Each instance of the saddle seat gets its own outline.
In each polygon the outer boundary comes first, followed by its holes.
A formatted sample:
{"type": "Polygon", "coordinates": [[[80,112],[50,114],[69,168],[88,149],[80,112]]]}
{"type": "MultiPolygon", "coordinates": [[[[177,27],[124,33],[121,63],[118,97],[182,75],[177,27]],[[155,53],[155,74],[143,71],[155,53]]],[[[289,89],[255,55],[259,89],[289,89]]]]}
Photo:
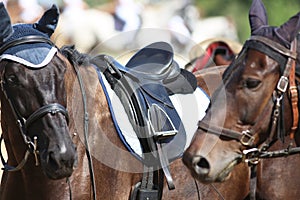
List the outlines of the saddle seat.
{"type": "Polygon", "coordinates": [[[167,81],[172,79],[178,76],[181,71],[179,66],[175,60],[173,60],[174,54],[172,48],[168,43],[162,42],[156,42],[145,47],[136,53],[128,62],[125,67],[127,68],[128,72],[133,74],[138,77],[142,79],[150,80],[154,81],[161,80],[167,81]]]}

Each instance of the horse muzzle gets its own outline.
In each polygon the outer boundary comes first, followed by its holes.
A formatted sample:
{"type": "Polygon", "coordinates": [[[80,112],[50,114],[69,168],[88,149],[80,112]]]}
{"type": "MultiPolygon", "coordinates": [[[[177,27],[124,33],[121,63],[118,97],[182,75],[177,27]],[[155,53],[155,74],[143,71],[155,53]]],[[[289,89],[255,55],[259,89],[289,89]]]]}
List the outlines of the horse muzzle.
{"type": "Polygon", "coordinates": [[[222,182],[230,178],[231,173],[234,168],[240,161],[241,156],[237,155],[230,160],[228,159],[230,158],[225,159],[221,159],[217,161],[215,161],[210,157],[209,156],[197,155],[198,154],[192,155],[190,152],[186,151],[183,156],[183,163],[190,169],[192,176],[201,182],[204,183],[222,182]]]}
{"type": "Polygon", "coordinates": [[[71,176],[74,170],[77,166],[78,159],[77,154],[76,147],[77,146],[73,145],[67,149],[65,148],[67,147],[55,148],[51,148],[46,151],[42,152],[44,153],[40,153],[40,159],[42,168],[47,177],[54,180],[69,177],[71,176]]]}

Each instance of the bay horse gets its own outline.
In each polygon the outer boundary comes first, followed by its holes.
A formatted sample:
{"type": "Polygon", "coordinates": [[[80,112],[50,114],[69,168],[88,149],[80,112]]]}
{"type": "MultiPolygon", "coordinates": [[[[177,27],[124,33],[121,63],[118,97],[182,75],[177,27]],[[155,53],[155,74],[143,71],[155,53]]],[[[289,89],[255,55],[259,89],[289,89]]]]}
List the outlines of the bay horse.
{"type": "MultiPolygon", "coordinates": [[[[67,46],[58,50],[49,39],[57,24],[59,14],[56,5],[47,10],[38,22],[34,24],[17,24],[12,26],[4,6],[0,3],[1,38],[0,45],[1,102],[1,123],[4,140],[8,155],[8,160],[5,164],[1,184],[0,198],[8,200],[13,199],[127,199],[133,199],[134,189],[143,177],[143,163],[130,153],[118,136],[108,105],[104,90],[100,82],[93,58],[77,51],[72,47],[67,46]]],[[[236,174],[229,178],[228,183],[204,185],[194,179],[178,157],[170,165],[170,173],[172,174],[175,190],[170,190],[165,182],[160,182],[163,186],[162,199],[243,199],[248,193],[248,187],[239,188],[242,182],[234,177],[248,177],[248,170],[237,170],[236,174]],[[240,192],[231,194],[231,190],[240,192]]],[[[149,199],[159,199],[158,195],[149,199]]]]}
{"type": "Polygon", "coordinates": [[[194,138],[189,147],[185,152],[183,158],[184,163],[190,170],[194,177],[204,183],[222,182],[231,174],[233,169],[241,163],[248,163],[251,168],[250,195],[251,199],[299,199],[300,174],[296,167],[300,165],[299,149],[300,141],[298,115],[298,103],[299,59],[299,45],[300,13],[295,15],[282,25],[278,27],[273,27],[268,25],[266,10],[261,0],[253,0],[249,13],[249,17],[251,29],[251,37],[245,43],[241,52],[224,73],[223,78],[223,85],[218,88],[212,96],[210,105],[206,115],[199,123],[194,138]]]}

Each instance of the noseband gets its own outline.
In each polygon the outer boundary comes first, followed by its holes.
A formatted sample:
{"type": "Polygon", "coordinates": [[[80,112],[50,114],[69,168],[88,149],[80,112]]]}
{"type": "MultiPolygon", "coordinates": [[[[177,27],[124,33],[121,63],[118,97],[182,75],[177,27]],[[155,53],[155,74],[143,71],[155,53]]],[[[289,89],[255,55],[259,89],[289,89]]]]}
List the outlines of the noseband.
{"type": "MultiPolygon", "coordinates": [[[[12,110],[22,136],[24,141],[28,148],[23,160],[17,167],[12,167],[7,165],[3,158],[2,153],[1,154],[1,159],[4,165],[4,170],[11,171],[17,171],[21,169],[25,164],[28,157],[29,153],[33,153],[35,157],[36,165],[38,165],[38,160],[37,156],[38,152],[37,147],[37,136],[34,137],[34,141],[27,135],[28,129],[32,124],[42,118],[46,115],[50,113],[52,115],[59,113],[63,114],[65,117],[68,124],[69,120],[69,117],[67,109],[59,103],[53,103],[45,105],[38,109],[34,112],[26,119],[18,112],[9,92],[7,84],[2,77],[1,85],[1,89],[5,95],[9,103],[12,110]]],[[[38,36],[25,36],[7,43],[0,48],[0,55],[6,50],[17,45],[32,43],[46,43],[55,46],[50,39],[44,37],[38,36]]]]}
{"type": "MultiPolygon", "coordinates": [[[[246,48],[250,47],[264,52],[271,57],[288,57],[286,65],[283,65],[282,75],[278,82],[273,94],[274,104],[273,112],[272,107],[268,106],[264,109],[256,121],[258,122],[250,128],[241,132],[225,128],[212,125],[200,120],[198,124],[198,128],[206,132],[232,139],[239,141],[244,146],[252,149],[243,150],[242,160],[251,164],[257,164],[260,158],[267,158],[285,156],[297,153],[300,153],[300,148],[290,148],[282,150],[269,152],[267,150],[272,144],[274,135],[278,124],[278,120],[281,110],[282,99],[284,94],[289,86],[293,116],[293,123],[290,135],[292,139],[298,126],[298,95],[295,80],[295,64],[297,56],[296,50],[297,46],[297,38],[292,42],[290,50],[279,44],[265,37],[259,36],[252,36],[245,44],[246,48]],[[258,137],[261,127],[267,120],[270,114],[272,118],[271,127],[269,136],[261,146],[256,148],[254,143],[258,137]],[[274,50],[276,55],[270,56],[270,55],[274,50]],[[259,47],[256,47],[255,44],[259,44],[259,47]]],[[[282,59],[278,62],[282,64],[282,59]]]]}

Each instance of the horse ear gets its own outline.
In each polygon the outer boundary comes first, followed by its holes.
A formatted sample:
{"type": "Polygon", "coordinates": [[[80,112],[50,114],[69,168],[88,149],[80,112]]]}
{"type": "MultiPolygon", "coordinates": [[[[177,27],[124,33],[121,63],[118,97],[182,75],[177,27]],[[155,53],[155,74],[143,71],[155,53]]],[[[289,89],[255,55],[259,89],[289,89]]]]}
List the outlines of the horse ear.
{"type": "Polygon", "coordinates": [[[262,26],[264,26],[268,25],[268,20],[266,10],[264,6],[264,5],[261,0],[253,0],[252,3],[249,13],[249,18],[251,29],[251,33],[258,29],[262,26]]]}
{"type": "Polygon", "coordinates": [[[0,2],[0,44],[4,42],[13,32],[13,30],[11,24],[10,18],[4,5],[3,2],[0,2]]]}
{"type": "Polygon", "coordinates": [[[59,11],[56,5],[53,5],[51,8],[46,11],[45,12],[39,21],[35,24],[35,28],[45,33],[50,37],[53,33],[54,32],[58,22],[59,15],[59,11]]]}
{"type": "Polygon", "coordinates": [[[292,42],[299,32],[300,28],[300,12],[297,13],[297,14],[292,17],[285,23],[275,30],[276,35],[280,38],[290,43],[292,42]]]}

